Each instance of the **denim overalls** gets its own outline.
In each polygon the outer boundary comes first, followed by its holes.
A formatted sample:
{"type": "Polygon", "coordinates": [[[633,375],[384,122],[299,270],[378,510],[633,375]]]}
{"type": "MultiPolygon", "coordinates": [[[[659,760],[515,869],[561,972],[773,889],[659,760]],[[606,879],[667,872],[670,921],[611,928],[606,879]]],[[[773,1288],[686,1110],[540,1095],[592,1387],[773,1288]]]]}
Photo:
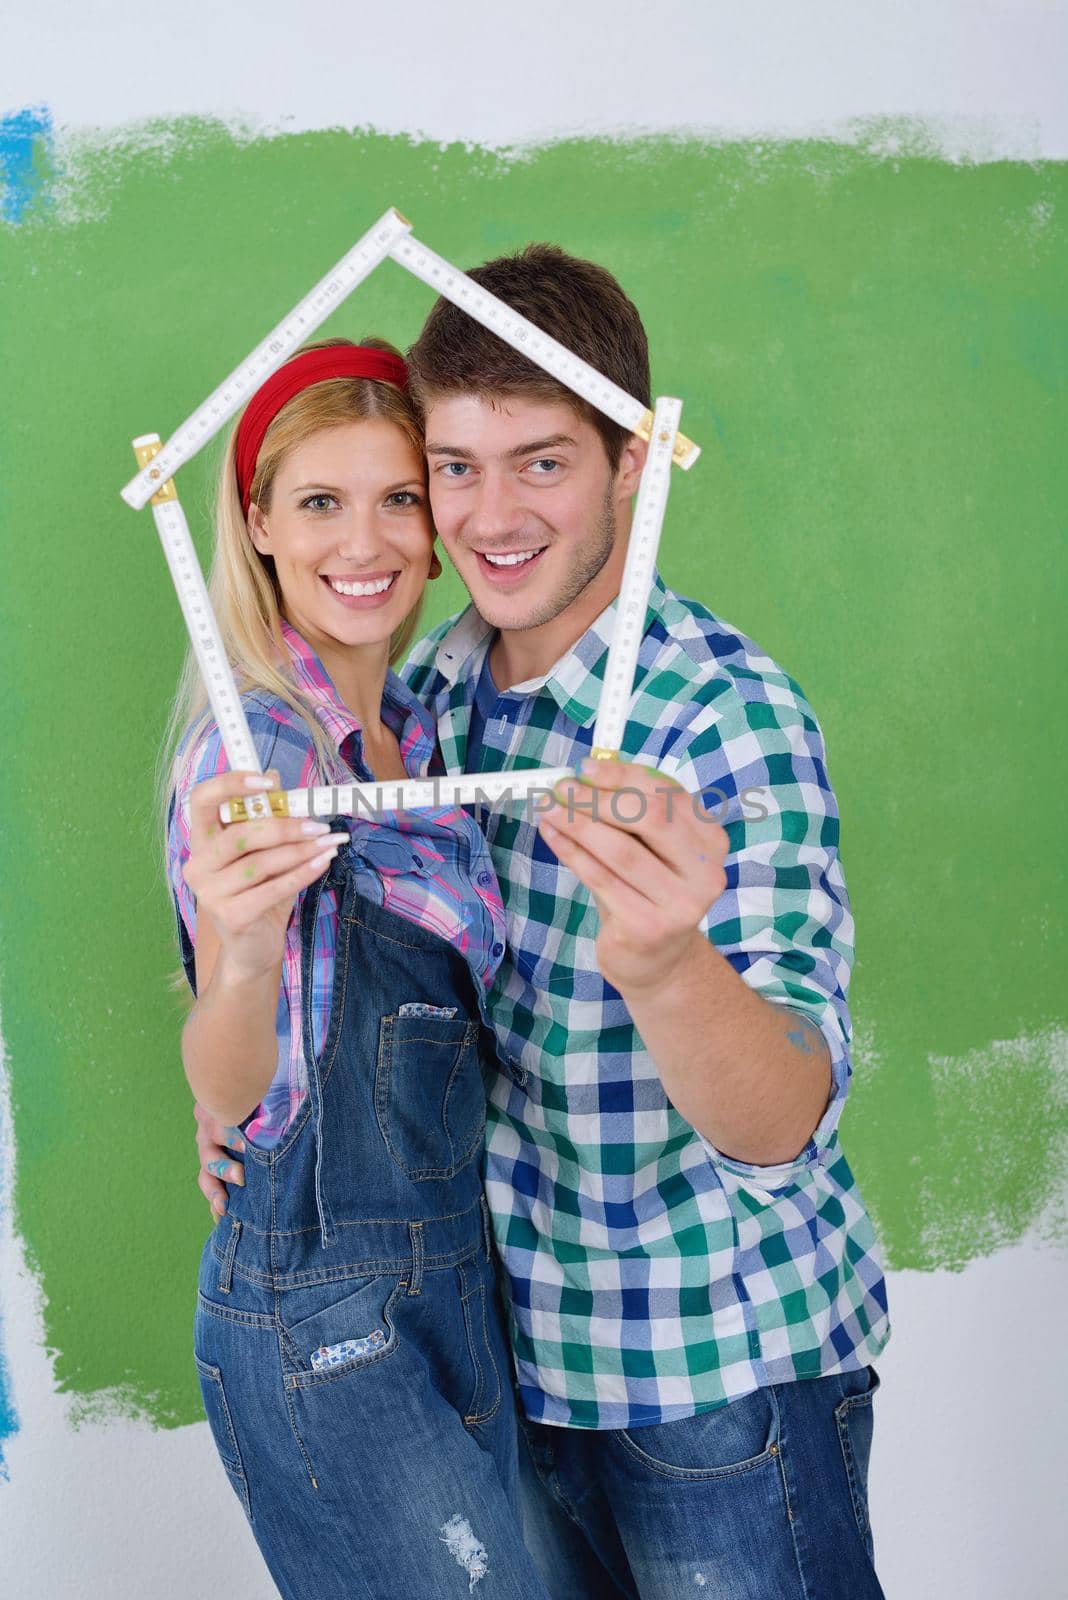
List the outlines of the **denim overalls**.
{"type": "Polygon", "coordinates": [[[301,921],[304,1011],[302,1029],[310,1095],[276,1149],[244,1149],[245,1187],[230,1186],[228,1208],[203,1248],[195,1326],[195,1358],[213,1439],[275,1582],[287,1600],[384,1600],[456,1595],[547,1600],[519,1530],[515,1401],[481,1177],[486,1087],[500,1063],[482,997],[464,959],[450,943],[360,895],[345,847],[305,895],[301,921]],[[312,1049],[310,966],[318,898],[328,881],[338,892],[339,919],[331,1017],[318,1061],[312,1049]]]}

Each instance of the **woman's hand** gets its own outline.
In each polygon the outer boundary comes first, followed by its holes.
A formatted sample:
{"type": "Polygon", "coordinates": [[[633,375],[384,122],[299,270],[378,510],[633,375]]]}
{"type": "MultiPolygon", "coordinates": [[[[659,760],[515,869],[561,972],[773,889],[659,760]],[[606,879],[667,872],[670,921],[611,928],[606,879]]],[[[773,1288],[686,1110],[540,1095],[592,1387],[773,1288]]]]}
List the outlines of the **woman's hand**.
{"type": "Polygon", "coordinates": [[[244,1149],[244,1141],[238,1128],[217,1122],[200,1104],[194,1103],[194,1113],[197,1124],[196,1140],[199,1160],[198,1186],[209,1203],[214,1218],[224,1215],[227,1209],[227,1183],[244,1184],[244,1168],[242,1163],[233,1159],[231,1152],[241,1153],[244,1149]]]}
{"type": "Polygon", "coordinates": [[[196,785],[190,795],[190,855],[183,869],[186,882],[197,899],[195,953],[197,1001],[186,1020],[182,1035],[182,1062],[194,1099],[227,1124],[242,1122],[267,1091],[278,1064],[276,1022],[286,931],[297,895],[319,877],[349,835],[312,820],[270,817],[222,826],[217,810],[223,801],[271,787],[277,775],[226,773],[196,785]]]}
{"type": "Polygon", "coordinates": [[[286,929],[297,895],[321,875],[339,847],[350,839],[347,833],[332,832],[326,822],[272,817],[224,825],[218,816],[221,803],[269,788],[279,774],[254,775],[243,772],[228,772],[196,784],[190,792],[190,853],[182,873],[197,902],[197,957],[198,993],[202,992],[210,975],[202,959],[205,915],[209,920],[224,958],[229,976],[236,980],[255,979],[277,968],[282,956],[286,929]]]}

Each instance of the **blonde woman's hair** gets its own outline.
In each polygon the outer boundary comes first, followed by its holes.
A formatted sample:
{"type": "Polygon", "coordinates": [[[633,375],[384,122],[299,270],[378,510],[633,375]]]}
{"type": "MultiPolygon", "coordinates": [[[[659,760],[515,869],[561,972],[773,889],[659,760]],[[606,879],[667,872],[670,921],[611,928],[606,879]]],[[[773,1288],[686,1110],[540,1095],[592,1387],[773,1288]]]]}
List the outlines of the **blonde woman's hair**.
{"type": "MultiPolygon", "coordinates": [[[[353,778],[314,713],[312,702],[298,690],[292,678],[280,624],[279,594],[273,559],[257,552],[249,535],[236,481],[234,453],[240,418],[231,429],[222,460],[215,505],[216,545],[207,588],[239,692],[258,687],[283,700],[305,723],[317,754],[321,782],[340,782],[353,778]]],[[[417,412],[406,391],[387,381],[347,377],[314,383],[291,398],[269,424],[257,460],[249,497],[264,511],[269,509],[274,482],[287,453],[320,430],[356,420],[383,419],[400,427],[422,457],[423,435],[417,412]]],[[[186,653],[157,765],[156,778],[157,805],[163,821],[164,853],[169,802],[213,717],[192,647],[186,653]]],[[[390,666],[404,657],[419,625],[422,596],[389,639],[390,666]]],[[[386,340],[368,336],[359,343],[399,356],[399,352],[386,340]]],[[[353,340],[335,339],[304,345],[303,349],[353,345],[353,340]]]]}

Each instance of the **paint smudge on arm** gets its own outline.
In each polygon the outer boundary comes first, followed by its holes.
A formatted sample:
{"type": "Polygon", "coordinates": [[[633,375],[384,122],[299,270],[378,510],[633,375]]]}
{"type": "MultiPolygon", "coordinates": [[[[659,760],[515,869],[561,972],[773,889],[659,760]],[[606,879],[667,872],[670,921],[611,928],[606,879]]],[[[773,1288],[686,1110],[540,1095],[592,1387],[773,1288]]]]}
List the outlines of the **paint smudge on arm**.
{"type": "Polygon", "coordinates": [[[799,1017],[796,1024],[786,1034],[787,1041],[798,1051],[807,1055],[819,1053],[824,1043],[824,1037],[821,1030],[808,1019],[799,1017]]]}

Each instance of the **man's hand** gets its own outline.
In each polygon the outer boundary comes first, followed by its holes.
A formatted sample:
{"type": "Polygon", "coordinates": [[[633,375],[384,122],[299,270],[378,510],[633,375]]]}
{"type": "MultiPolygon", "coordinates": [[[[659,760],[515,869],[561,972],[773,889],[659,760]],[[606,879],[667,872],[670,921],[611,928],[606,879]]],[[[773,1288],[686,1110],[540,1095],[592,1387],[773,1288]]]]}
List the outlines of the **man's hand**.
{"type": "Polygon", "coordinates": [[[596,944],[599,970],[625,996],[656,989],[693,952],[699,923],[727,886],[724,865],[729,838],[700,800],[668,776],[640,764],[595,759],[583,763],[583,779],[561,781],[556,787],[557,804],[543,814],[539,826],[545,841],[591,892],[602,922],[596,944]]]}
{"type": "Polygon", "coordinates": [[[194,1113],[197,1123],[196,1139],[199,1157],[198,1185],[209,1203],[214,1218],[224,1215],[227,1209],[227,1182],[244,1185],[244,1168],[241,1162],[233,1160],[231,1151],[243,1152],[246,1144],[238,1129],[216,1121],[198,1104],[194,1104],[194,1113]]]}

